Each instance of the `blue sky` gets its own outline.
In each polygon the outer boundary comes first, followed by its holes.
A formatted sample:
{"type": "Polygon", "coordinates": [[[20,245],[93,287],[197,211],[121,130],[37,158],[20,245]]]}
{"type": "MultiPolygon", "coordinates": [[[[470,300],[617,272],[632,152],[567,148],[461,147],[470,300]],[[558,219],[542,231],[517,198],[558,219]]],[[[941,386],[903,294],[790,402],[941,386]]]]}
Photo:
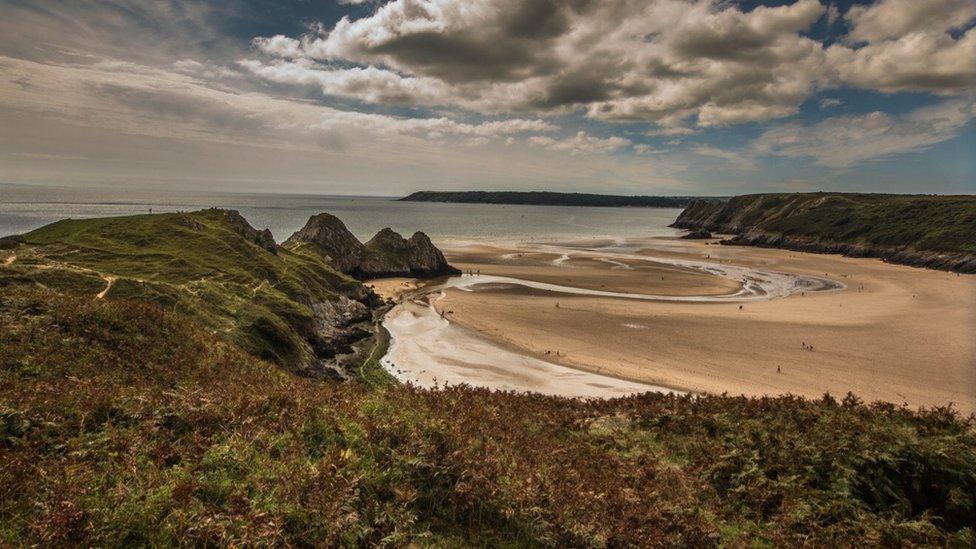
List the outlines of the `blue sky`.
{"type": "Polygon", "coordinates": [[[971,0],[784,1],[632,0],[404,0],[340,3],[321,0],[229,0],[208,2],[163,0],[0,0],[0,181],[20,183],[395,195],[419,189],[534,189],[649,194],[733,194],[763,191],[843,190],[876,192],[975,193],[976,3],[971,0]]]}

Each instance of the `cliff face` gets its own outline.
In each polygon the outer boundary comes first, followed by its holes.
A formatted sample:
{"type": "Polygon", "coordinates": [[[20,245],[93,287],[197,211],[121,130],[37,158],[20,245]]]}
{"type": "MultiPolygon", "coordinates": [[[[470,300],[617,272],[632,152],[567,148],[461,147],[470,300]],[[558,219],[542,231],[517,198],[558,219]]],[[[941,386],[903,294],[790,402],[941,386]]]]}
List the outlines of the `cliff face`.
{"type": "Polygon", "coordinates": [[[426,278],[447,275],[460,274],[460,271],[450,266],[440,250],[435,247],[424,233],[418,231],[408,240],[389,228],[383,229],[364,245],[336,217],[323,213],[310,218],[306,225],[283,244],[287,247],[294,248],[303,244],[311,244],[318,251],[327,257],[329,262],[339,270],[361,280],[395,276],[426,278]]]}
{"type": "Polygon", "coordinates": [[[692,202],[671,226],[684,229],[703,230],[734,235],[721,243],[782,248],[805,252],[834,253],[858,257],[875,257],[901,264],[967,273],[976,273],[976,196],[926,196],[849,194],[843,193],[811,193],[807,194],[771,194],[739,196],[726,201],[699,199],[692,202]]]}
{"type": "Polygon", "coordinates": [[[336,269],[348,274],[358,266],[362,259],[363,251],[363,246],[338,218],[328,213],[320,213],[309,218],[305,226],[286,240],[282,245],[289,248],[304,243],[314,244],[318,249],[336,269]]]}

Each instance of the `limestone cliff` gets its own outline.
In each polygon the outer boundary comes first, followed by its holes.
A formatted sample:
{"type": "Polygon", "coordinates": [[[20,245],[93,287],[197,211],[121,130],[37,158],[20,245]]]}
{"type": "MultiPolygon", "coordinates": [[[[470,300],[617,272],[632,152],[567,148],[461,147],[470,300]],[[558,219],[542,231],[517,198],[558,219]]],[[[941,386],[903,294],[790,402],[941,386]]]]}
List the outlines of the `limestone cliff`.
{"type": "Polygon", "coordinates": [[[383,229],[365,244],[361,243],[337,217],[325,213],[311,217],[304,227],[291,236],[284,244],[288,249],[308,244],[325,257],[335,268],[360,280],[397,276],[421,278],[460,274],[458,270],[450,266],[441,251],[435,247],[425,233],[417,232],[408,240],[389,228],[383,229]]]}

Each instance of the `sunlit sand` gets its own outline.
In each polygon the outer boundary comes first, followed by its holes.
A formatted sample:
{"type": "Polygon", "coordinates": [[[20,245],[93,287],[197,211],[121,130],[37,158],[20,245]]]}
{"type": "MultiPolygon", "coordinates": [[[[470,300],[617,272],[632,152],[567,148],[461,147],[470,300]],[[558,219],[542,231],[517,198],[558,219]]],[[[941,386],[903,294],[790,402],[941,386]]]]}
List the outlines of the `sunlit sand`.
{"type": "Polygon", "coordinates": [[[885,264],[877,260],[716,245],[668,238],[648,238],[551,244],[455,244],[446,251],[453,264],[473,274],[427,286],[428,297],[406,301],[392,311],[385,323],[395,338],[386,367],[400,379],[421,385],[455,383],[574,396],[609,396],[647,389],[756,395],[793,393],[816,398],[827,392],[840,396],[850,391],[866,399],[925,406],[949,404],[967,412],[976,410],[976,346],[972,334],[975,277],[885,264]]]}

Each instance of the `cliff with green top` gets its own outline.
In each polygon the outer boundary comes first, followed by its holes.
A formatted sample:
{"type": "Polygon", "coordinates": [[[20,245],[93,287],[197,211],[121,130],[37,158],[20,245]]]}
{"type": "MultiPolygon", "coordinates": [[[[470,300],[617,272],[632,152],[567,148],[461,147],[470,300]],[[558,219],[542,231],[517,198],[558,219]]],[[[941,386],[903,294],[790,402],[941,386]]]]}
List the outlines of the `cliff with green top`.
{"type": "Polygon", "coordinates": [[[672,226],[692,230],[703,230],[732,235],[724,244],[748,245],[824,253],[836,253],[857,257],[876,257],[894,263],[966,273],[976,273],[976,195],[949,196],[836,193],[780,193],[737,196],[726,201],[699,199],[688,205],[672,226]]]}

